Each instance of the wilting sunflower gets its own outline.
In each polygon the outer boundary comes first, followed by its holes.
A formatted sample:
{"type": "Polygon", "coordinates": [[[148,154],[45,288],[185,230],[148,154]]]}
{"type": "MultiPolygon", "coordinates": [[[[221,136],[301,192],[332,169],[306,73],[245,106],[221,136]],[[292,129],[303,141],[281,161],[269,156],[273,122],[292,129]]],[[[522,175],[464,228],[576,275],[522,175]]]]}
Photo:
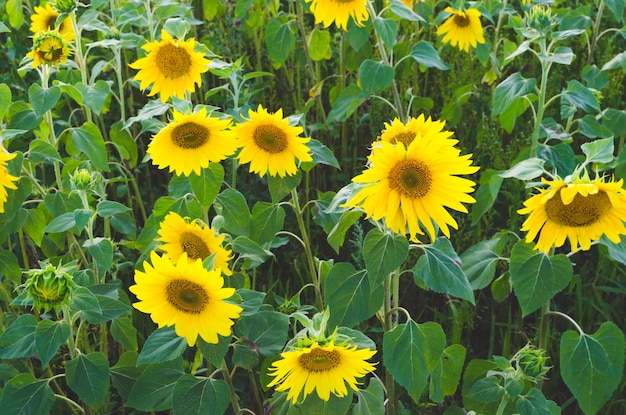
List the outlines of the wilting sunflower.
{"type": "Polygon", "coordinates": [[[329,401],[331,392],[338,397],[345,397],[348,393],[346,382],[353,390],[357,390],[357,380],[375,369],[375,365],[366,361],[374,355],[377,351],[368,349],[359,349],[355,346],[336,345],[332,341],[325,345],[321,345],[315,342],[310,346],[298,348],[281,353],[281,359],[273,362],[268,375],[275,377],[268,385],[268,387],[276,386],[277,391],[289,391],[287,397],[293,404],[304,401],[314,389],[321,400],[329,401]]]}
{"type": "Polygon", "coordinates": [[[148,146],[147,151],[150,155],[153,163],[161,169],[169,167],[169,172],[174,172],[178,175],[189,176],[192,171],[199,175],[202,168],[207,168],[210,162],[219,162],[225,159],[236,151],[238,147],[238,143],[232,132],[228,128],[231,124],[230,119],[222,119],[208,116],[204,108],[189,115],[173,111],[174,121],[168,124],[158,133],[152,139],[148,146]]]}
{"type": "Polygon", "coordinates": [[[349,207],[359,207],[375,220],[384,219],[387,228],[399,234],[409,234],[411,240],[417,241],[417,234],[423,234],[421,227],[426,229],[432,241],[437,237],[433,222],[439,227],[446,236],[450,236],[448,225],[457,228],[457,223],[445,208],[450,208],[461,212],[468,213],[463,203],[474,203],[475,199],[469,195],[476,184],[470,180],[455,175],[472,174],[478,170],[478,166],[471,166],[471,154],[462,157],[459,150],[450,146],[449,140],[440,135],[438,127],[434,127],[423,136],[418,135],[407,148],[384,141],[376,145],[368,158],[370,163],[369,168],[351,180],[364,185],[343,205],[349,207]]]}
{"type": "Polygon", "coordinates": [[[194,346],[198,335],[208,343],[218,343],[218,335],[230,336],[232,326],[242,310],[240,306],[223,301],[234,294],[235,288],[223,288],[224,280],[218,269],[207,271],[200,260],[189,262],[185,253],[176,262],[152,252],[150,256],[152,265],[144,261],[144,271],[136,270],[134,278],[136,284],[129,287],[130,291],[135,294],[140,301],[132,305],[140,311],[149,314],[151,318],[159,327],[174,326],[177,335],[186,339],[189,346],[194,346]]]}
{"type": "Polygon", "coordinates": [[[68,41],[55,30],[51,31],[39,32],[34,35],[33,42],[33,46],[30,52],[26,54],[26,56],[33,59],[32,66],[34,69],[40,65],[45,64],[53,66],[57,66],[65,63],[70,53],[70,49],[68,41]]]}
{"type": "Polygon", "coordinates": [[[196,83],[200,87],[202,83],[201,74],[208,71],[209,60],[205,58],[203,53],[194,52],[195,42],[194,37],[187,40],[175,40],[167,31],[161,30],[161,40],[148,43],[141,47],[149,54],[128,65],[132,68],[140,70],[133,79],[140,81],[140,89],[143,90],[152,84],[151,90],[148,96],[153,96],[159,93],[161,101],[166,102],[172,95],[183,99],[185,91],[194,92],[196,83]]]}
{"type": "Polygon", "coordinates": [[[223,273],[228,276],[232,275],[228,262],[231,258],[232,251],[226,249],[222,247],[222,243],[225,239],[225,235],[219,235],[210,227],[199,220],[195,220],[191,221],[187,218],[183,218],[175,212],[170,212],[161,223],[158,232],[160,236],[156,240],[164,243],[160,247],[172,261],[177,261],[183,254],[187,254],[188,261],[203,260],[214,254],[214,268],[220,268],[223,273]]]}
{"type": "Polygon", "coordinates": [[[18,180],[18,177],[12,176],[8,171],[6,167],[8,161],[12,159],[16,156],[16,153],[9,154],[4,152],[0,146],[0,214],[5,212],[4,205],[8,198],[7,189],[16,189],[17,187],[13,182],[18,180]]]}
{"type": "Polygon", "coordinates": [[[483,32],[483,28],[480,21],[481,14],[477,9],[471,8],[465,11],[455,10],[450,7],[446,7],[445,11],[452,15],[437,29],[437,35],[444,35],[442,41],[458,47],[462,51],[468,52],[470,47],[475,48],[478,43],[485,43],[483,32]]]}
{"type": "Polygon", "coordinates": [[[424,115],[421,114],[416,118],[411,117],[406,124],[402,123],[398,118],[394,119],[391,124],[384,122],[384,129],[378,139],[393,144],[402,143],[406,149],[419,135],[421,140],[442,140],[458,154],[458,150],[453,147],[459,140],[449,139],[454,133],[444,130],[445,122],[432,120],[432,118],[425,119],[424,115]]]}
{"type": "Polygon", "coordinates": [[[626,191],[622,188],[623,180],[616,182],[612,180],[605,182],[601,177],[591,180],[586,176],[567,182],[560,179],[551,181],[543,180],[549,187],[532,196],[524,202],[524,207],[517,212],[529,215],[520,229],[528,232],[525,239],[530,243],[539,234],[535,249],[548,253],[552,247],[561,247],[568,238],[572,252],[577,252],[579,244],[582,250],[589,250],[592,241],[598,241],[604,234],[611,242],[620,243],[620,235],[626,234],[624,223],[626,219],[626,191]]]}
{"type": "Polygon", "coordinates": [[[312,3],[310,7],[314,15],[315,19],[315,23],[323,23],[324,27],[328,27],[333,21],[339,29],[347,30],[348,20],[352,16],[354,23],[358,26],[363,26],[362,22],[367,20],[369,16],[367,9],[367,0],[305,0],[312,3]]]}
{"type": "Polygon", "coordinates": [[[248,114],[249,119],[236,125],[233,129],[242,149],[237,157],[242,164],[250,163],[249,171],[257,173],[262,177],[269,171],[270,175],[283,177],[297,173],[296,158],[302,162],[311,161],[312,157],[306,144],[310,139],[298,136],[303,132],[303,128],[299,126],[291,126],[288,120],[283,118],[282,108],[274,113],[270,113],[259,104],[257,111],[250,110],[248,114]]]}
{"type": "Polygon", "coordinates": [[[57,29],[61,36],[70,41],[75,39],[74,29],[73,28],[71,19],[68,17],[63,20],[57,28],[56,21],[60,14],[49,5],[51,4],[47,4],[44,6],[35,6],[34,8],[35,14],[31,15],[31,22],[30,29],[33,34],[50,31],[57,29]]]}

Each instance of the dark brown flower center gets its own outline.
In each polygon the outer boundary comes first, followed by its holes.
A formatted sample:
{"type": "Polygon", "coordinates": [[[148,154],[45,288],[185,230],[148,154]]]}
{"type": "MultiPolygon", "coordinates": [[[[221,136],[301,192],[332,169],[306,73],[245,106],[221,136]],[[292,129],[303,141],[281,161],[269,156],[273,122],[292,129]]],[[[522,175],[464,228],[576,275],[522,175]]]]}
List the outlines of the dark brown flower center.
{"type": "Polygon", "coordinates": [[[408,148],[409,146],[413,141],[416,137],[417,134],[414,132],[408,131],[397,134],[395,137],[392,138],[391,142],[395,144],[399,142],[403,144],[405,148],[408,148]]]}
{"type": "Polygon", "coordinates": [[[54,30],[56,25],[56,21],[58,17],[59,16],[55,14],[49,16],[46,21],[45,24],[47,26],[47,30],[52,31],[50,30],[54,30]]]}
{"type": "Polygon", "coordinates": [[[457,27],[464,28],[470,25],[470,19],[464,13],[463,15],[455,14],[453,18],[454,23],[457,27]]]}
{"type": "Polygon", "coordinates": [[[339,366],[341,362],[340,356],[338,352],[334,350],[332,351],[328,351],[316,348],[309,353],[303,354],[299,357],[299,364],[309,372],[322,372],[329,371],[339,366]]]}
{"type": "Polygon", "coordinates": [[[180,239],[180,243],[184,251],[190,259],[201,259],[203,260],[209,257],[211,254],[210,250],[204,241],[201,237],[189,231],[186,231],[181,234],[180,239]]]}
{"type": "Polygon", "coordinates": [[[190,314],[198,314],[202,312],[208,304],[209,298],[204,288],[198,284],[185,279],[174,279],[167,285],[166,290],[167,300],[173,307],[182,312],[190,314]]]}
{"type": "Polygon", "coordinates": [[[40,59],[45,62],[51,63],[55,63],[61,60],[65,54],[64,48],[62,43],[52,37],[43,41],[40,46],[36,51],[40,59]]]}
{"type": "Polygon", "coordinates": [[[173,79],[182,77],[188,74],[192,64],[190,55],[186,49],[171,44],[167,44],[158,48],[156,52],[155,62],[157,67],[163,76],[167,78],[173,79]]]}
{"type": "Polygon", "coordinates": [[[611,204],[609,197],[605,192],[583,196],[577,193],[571,203],[566,205],[562,202],[560,189],[553,198],[547,201],[545,207],[547,216],[551,221],[561,225],[575,227],[584,227],[597,222],[604,214],[610,210],[611,204]]]}
{"type": "Polygon", "coordinates": [[[209,140],[209,130],[204,126],[191,122],[187,122],[174,127],[171,135],[174,144],[183,149],[195,149],[200,147],[209,140]]]}
{"type": "Polygon", "coordinates": [[[280,153],[286,149],[288,145],[288,141],[285,132],[276,126],[271,124],[263,124],[265,125],[260,125],[254,130],[253,138],[256,145],[263,150],[269,153],[275,154],[280,153]]]}
{"type": "Polygon", "coordinates": [[[419,161],[412,159],[406,159],[398,162],[391,170],[389,174],[389,186],[399,192],[400,194],[412,199],[422,198],[427,194],[430,189],[432,182],[431,172],[425,164],[419,161]]]}

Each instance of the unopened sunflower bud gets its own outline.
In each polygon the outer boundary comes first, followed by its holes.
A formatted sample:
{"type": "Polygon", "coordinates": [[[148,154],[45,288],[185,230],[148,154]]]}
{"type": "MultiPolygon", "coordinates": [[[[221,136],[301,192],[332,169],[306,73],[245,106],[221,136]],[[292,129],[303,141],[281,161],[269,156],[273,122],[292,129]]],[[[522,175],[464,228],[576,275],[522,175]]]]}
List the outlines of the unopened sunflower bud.
{"type": "Polygon", "coordinates": [[[534,32],[540,36],[545,37],[552,32],[553,28],[557,23],[555,16],[549,6],[540,5],[536,5],[526,12],[524,19],[526,26],[530,31],[531,33],[534,32]]]}
{"type": "Polygon", "coordinates": [[[65,13],[69,14],[77,8],[77,5],[75,0],[54,0],[53,3],[53,8],[60,13],[65,13]]]}
{"type": "Polygon", "coordinates": [[[552,366],[546,365],[549,357],[545,355],[545,350],[535,348],[531,345],[527,345],[519,351],[516,356],[517,366],[519,370],[523,373],[525,378],[531,382],[535,383],[546,379],[548,377],[545,376],[552,366]]]}
{"type": "Polygon", "coordinates": [[[41,269],[35,269],[27,272],[30,276],[23,286],[28,291],[28,295],[33,301],[33,308],[37,310],[49,311],[51,309],[59,310],[61,306],[68,303],[72,290],[75,285],[72,279],[71,272],[71,267],[59,265],[57,268],[49,264],[41,269]]]}
{"type": "Polygon", "coordinates": [[[70,177],[70,182],[73,190],[87,190],[91,188],[93,183],[94,178],[92,173],[86,169],[82,168],[74,171],[74,172],[70,177]]]}
{"type": "Polygon", "coordinates": [[[35,34],[33,38],[33,46],[30,52],[26,56],[33,59],[32,67],[34,68],[40,65],[45,64],[53,66],[64,64],[69,56],[70,52],[69,42],[56,30],[49,31],[42,31],[35,34]]]}

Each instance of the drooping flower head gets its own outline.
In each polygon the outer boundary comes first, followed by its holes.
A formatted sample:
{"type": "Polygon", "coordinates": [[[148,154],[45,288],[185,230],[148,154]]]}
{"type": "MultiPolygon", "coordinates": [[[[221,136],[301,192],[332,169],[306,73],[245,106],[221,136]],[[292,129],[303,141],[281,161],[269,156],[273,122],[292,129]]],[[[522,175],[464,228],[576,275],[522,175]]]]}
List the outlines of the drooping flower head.
{"type": "Polygon", "coordinates": [[[148,43],[141,47],[149,54],[128,65],[132,68],[140,70],[133,79],[140,81],[140,89],[143,90],[152,85],[151,90],[148,96],[159,94],[162,102],[166,102],[172,96],[183,98],[186,91],[191,92],[195,91],[195,85],[201,86],[202,82],[201,74],[208,71],[209,60],[205,58],[203,53],[194,51],[195,39],[191,38],[187,40],[175,40],[166,30],[161,31],[161,40],[148,43]]]}
{"type": "Polygon", "coordinates": [[[524,207],[517,212],[528,216],[520,229],[527,232],[526,241],[531,243],[539,234],[535,249],[548,253],[552,247],[559,248],[568,238],[572,252],[576,252],[580,244],[581,250],[590,250],[591,242],[599,240],[604,234],[612,243],[620,243],[620,235],[626,235],[626,191],[622,188],[623,180],[616,182],[612,179],[606,183],[602,177],[591,180],[586,173],[583,177],[577,177],[566,181],[559,179],[550,181],[542,179],[550,187],[541,190],[524,202],[524,207]]]}
{"type": "Polygon", "coordinates": [[[367,20],[369,16],[367,9],[367,0],[305,0],[311,3],[311,10],[315,17],[315,24],[323,23],[324,27],[328,27],[333,21],[339,29],[347,30],[348,21],[351,16],[356,26],[363,26],[362,22],[367,20]]]}
{"type": "Polygon", "coordinates": [[[270,113],[259,104],[257,111],[250,110],[246,121],[236,125],[233,129],[242,149],[237,157],[242,164],[250,163],[249,172],[258,173],[262,178],[267,172],[271,176],[278,176],[283,177],[296,174],[298,170],[296,160],[304,162],[313,160],[306,143],[311,139],[298,136],[303,132],[303,128],[299,126],[291,126],[288,119],[284,119],[282,108],[274,113],[270,113]]]}
{"type": "Polygon", "coordinates": [[[33,59],[32,67],[35,68],[43,64],[54,66],[57,66],[65,63],[70,54],[70,49],[69,42],[55,30],[51,31],[45,31],[37,32],[33,38],[33,46],[30,52],[26,54],[26,56],[33,59]]]}
{"type": "Polygon", "coordinates": [[[221,119],[207,115],[206,110],[202,109],[192,114],[185,114],[174,111],[173,115],[174,121],[168,124],[158,133],[152,139],[146,151],[150,154],[153,163],[161,169],[168,167],[170,172],[174,172],[178,175],[189,176],[192,171],[199,175],[202,168],[208,167],[210,162],[219,162],[234,154],[238,147],[238,143],[233,134],[228,128],[231,124],[230,119],[221,119]]]}
{"type": "Polygon", "coordinates": [[[406,124],[402,123],[397,117],[390,124],[386,122],[384,124],[385,129],[380,133],[379,140],[393,144],[402,143],[406,149],[418,136],[422,140],[439,140],[445,143],[451,149],[458,154],[458,150],[454,147],[459,141],[451,138],[453,132],[444,130],[445,122],[441,121],[434,121],[430,116],[427,120],[424,115],[421,114],[416,118],[411,117],[406,124]]]}
{"type": "Polygon", "coordinates": [[[189,262],[185,253],[175,262],[152,251],[150,257],[152,264],[144,260],[144,271],[135,270],[135,285],[130,286],[129,290],[136,295],[139,301],[132,305],[140,311],[149,314],[151,318],[159,327],[174,326],[177,335],[186,339],[189,346],[193,346],[196,342],[198,335],[207,343],[215,343],[219,341],[218,335],[229,336],[235,319],[239,318],[242,307],[225,301],[234,294],[235,288],[223,288],[224,280],[218,269],[207,271],[200,260],[189,262]]]}
{"type": "Polygon", "coordinates": [[[164,243],[160,247],[172,261],[176,261],[185,253],[189,261],[194,261],[199,259],[203,261],[212,255],[215,255],[214,262],[214,267],[220,269],[224,274],[228,276],[232,275],[228,262],[231,259],[232,251],[221,247],[226,235],[217,235],[216,231],[200,220],[196,220],[190,221],[189,218],[183,218],[175,212],[170,212],[161,223],[158,232],[159,236],[156,240],[164,243]]]}
{"type": "Polygon", "coordinates": [[[455,10],[450,7],[446,7],[445,11],[452,15],[437,29],[437,35],[444,35],[442,41],[457,47],[463,51],[468,52],[470,47],[475,48],[478,43],[485,43],[483,32],[483,28],[480,21],[481,14],[477,9],[471,8],[465,11],[455,10]]]}
{"type": "Polygon", "coordinates": [[[5,210],[4,205],[8,199],[8,194],[7,189],[16,189],[17,187],[13,182],[17,181],[20,178],[10,175],[6,167],[7,162],[15,157],[17,153],[6,153],[0,146],[0,213],[4,213],[5,210]]]}
{"type": "Polygon", "coordinates": [[[35,35],[40,32],[47,32],[57,29],[61,36],[63,36],[66,40],[70,41],[75,39],[75,34],[72,26],[72,22],[70,18],[66,18],[57,26],[57,20],[60,15],[60,13],[53,9],[47,2],[44,6],[35,6],[34,9],[35,13],[31,17],[30,31],[35,35]]]}
{"type": "Polygon", "coordinates": [[[31,299],[35,310],[47,312],[52,309],[58,310],[64,305],[69,304],[72,291],[76,285],[72,279],[73,272],[76,268],[76,261],[62,265],[60,262],[57,267],[50,264],[39,263],[41,268],[25,271],[30,276],[22,286],[27,292],[27,297],[31,299]]]}
{"type": "Polygon", "coordinates": [[[457,141],[448,139],[436,122],[431,124],[423,133],[418,133],[406,148],[400,139],[395,145],[387,141],[376,142],[369,158],[369,166],[363,173],[353,178],[353,182],[363,184],[358,190],[343,206],[363,208],[367,215],[375,220],[383,219],[388,229],[400,234],[408,233],[411,240],[417,241],[417,234],[424,234],[422,227],[427,231],[431,240],[436,238],[435,223],[446,236],[450,237],[449,226],[457,229],[457,222],[445,208],[467,213],[464,203],[474,203],[475,199],[469,195],[473,190],[475,182],[457,175],[472,174],[478,170],[478,166],[472,166],[471,154],[462,156],[454,145],[457,141]]]}

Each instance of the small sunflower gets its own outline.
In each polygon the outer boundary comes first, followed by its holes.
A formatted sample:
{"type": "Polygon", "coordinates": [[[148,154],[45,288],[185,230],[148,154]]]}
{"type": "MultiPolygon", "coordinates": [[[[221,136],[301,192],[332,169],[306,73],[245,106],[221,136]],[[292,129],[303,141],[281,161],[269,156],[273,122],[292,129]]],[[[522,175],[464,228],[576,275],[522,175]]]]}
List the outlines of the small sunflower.
{"type": "Polygon", "coordinates": [[[31,22],[30,29],[33,34],[50,31],[57,29],[61,36],[63,36],[66,40],[70,41],[75,39],[74,30],[72,26],[72,22],[69,17],[64,19],[57,28],[57,18],[59,17],[60,13],[53,9],[49,4],[45,4],[45,6],[35,6],[34,8],[35,14],[31,15],[31,22]]]}
{"type": "Polygon", "coordinates": [[[465,11],[455,10],[450,7],[446,7],[445,11],[452,15],[437,29],[437,35],[444,35],[442,41],[445,43],[450,43],[453,47],[458,45],[458,48],[463,51],[468,52],[470,47],[475,48],[478,43],[485,43],[483,32],[483,28],[480,21],[481,14],[477,9],[471,8],[465,11]]]}
{"type": "Polygon", "coordinates": [[[351,16],[357,26],[364,26],[362,22],[368,20],[369,16],[367,9],[367,0],[305,0],[308,2],[312,2],[310,7],[315,17],[315,23],[323,23],[324,27],[328,27],[333,21],[339,29],[347,30],[348,20],[351,16]]]}
{"type": "Polygon", "coordinates": [[[174,121],[168,124],[158,133],[152,139],[146,151],[150,154],[153,163],[161,169],[169,167],[169,172],[174,172],[178,175],[189,176],[192,171],[199,175],[202,168],[208,167],[210,162],[219,162],[234,154],[238,147],[238,143],[232,132],[227,129],[231,124],[230,119],[220,119],[208,116],[205,109],[188,115],[174,111],[173,115],[174,121]]]}
{"type": "Polygon", "coordinates": [[[450,131],[443,130],[446,122],[432,120],[431,117],[425,119],[422,113],[416,118],[411,117],[406,124],[402,123],[398,118],[394,119],[391,124],[384,122],[384,129],[378,139],[393,144],[402,143],[406,149],[419,136],[421,140],[443,140],[449,147],[453,148],[459,141],[449,138],[454,134],[450,131]]]}
{"type": "Polygon", "coordinates": [[[185,91],[194,92],[196,83],[200,87],[202,83],[201,74],[208,71],[209,60],[205,58],[203,53],[194,52],[195,42],[194,37],[187,40],[175,40],[166,30],[161,31],[161,40],[148,43],[141,47],[149,54],[128,65],[132,68],[140,70],[133,79],[140,81],[140,89],[143,90],[152,84],[152,88],[148,96],[153,96],[158,93],[162,102],[166,102],[172,95],[183,99],[185,91]]]}
{"type": "Polygon", "coordinates": [[[273,362],[268,375],[275,377],[268,385],[268,387],[276,386],[277,391],[289,391],[287,398],[295,405],[301,396],[300,402],[304,401],[315,389],[320,399],[328,402],[331,392],[340,398],[347,396],[346,382],[353,390],[357,390],[357,380],[375,369],[375,365],[366,361],[374,355],[377,351],[368,349],[359,349],[355,346],[336,345],[332,341],[325,345],[320,345],[317,341],[308,347],[296,347],[292,350],[281,353],[281,359],[273,362]]]}
{"type": "Polygon", "coordinates": [[[455,175],[472,174],[478,170],[478,166],[471,166],[471,155],[460,156],[460,151],[452,146],[449,139],[440,133],[440,128],[434,125],[423,135],[418,134],[406,149],[403,145],[396,145],[383,141],[376,145],[368,158],[370,163],[369,168],[351,180],[364,185],[343,205],[347,207],[360,207],[375,220],[384,219],[386,226],[393,231],[400,234],[407,234],[407,228],[411,240],[417,241],[417,234],[423,234],[422,225],[427,231],[432,241],[437,237],[433,222],[439,227],[446,236],[450,236],[448,225],[457,228],[457,223],[445,208],[467,213],[464,203],[474,203],[475,199],[469,195],[475,186],[475,182],[455,175]]]}
{"type": "Polygon", "coordinates": [[[532,196],[524,202],[524,207],[517,212],[528,216],[520,230],[528,232],[525,239],[531,243],[539,233],[535,249],[548,253],[552,247],[561,247],[568,238],[572,252],[576,252],[580,244],[581,250],[589,250],[592,242],[600,239],[603,234],[614,243],[620,243],[620,235],[626,235],[626,191],[622,188],[623,180],[616,182],[612,180],[605,182],[601,177],[591,180],[586,176],[566,182],[560,179],[551,181],[543,180],[549,187],[532,196]]]}
{"type": "Polygon", "coordinates": [[[53,66],[57,66],[65,63],[70,53],[70,49],[68,41],[55,30],[51,31],[39,32],[34,35],[33,42],[33,46],[30,52],[26,54],[26,56],[33,59],[32,66],[34,69],[40,65],[45,64],[53,66]]]}
{"type": "Polygon", "coordinates": [[[234,294],[235,288],[223,288],[224,280],[218,269],[207,271],[200,260],[189,262],[185,254],[176,262],[152,252],[150,256],[152,265],[144,261],[144,271],[135,271],[135,285],[130,286],[129,290],[136,295],[139,301],[132,305],[140,311],[149,314],[151,318],[159,327],[174,326],[177,335],[186,339],[189,346],[194,346],[198,335],[207,343],[218,343],[218,335],[229,336],[235,319],[239,318],[242,307],[224,301],[234,294]]]}
{"type": "Polygon", "coordinates": [[[214,254],[214,267],[220,269],[224,274],[228,276],[232,275],[228,262],[231,258],[232,251],[226,249],[221,247],[226,235],[219,235],[210,227],[199,220],[189,221],[188,218],[183,218],[175,212],[170,212],[161,223],[158,232],[160,236],[156,240],[164,243],[160,248],[173,261],[177,261],[183,254],[187,254],[188,261],[203,260],[214,254]]]}
{"type": "Polygon", "coordinates": [[[0,146],[0,213],[4,213],[4,203],[8,200],[8,196],[7,189],[16,189],[17,187],[13,182],[18,180],[20,178],[10,175],[6,167],[8,161],[12,159],[16,156],[16,153],[9,154],[4,152],[0,146]]]}
{"type": "Polygon", "coordinates": [[[296,159],[302,162],[313,161],[310,151],[306,144],[311,139],[298,136],[304,131],[302,127],[290,125],[288,120],[283,118],[282,108],[274,113],[270,113],[259,104],[257,111],[249,110],[249,120],[237,125],[233,128],[242,149],[237,157],[242,164],[250,163],[249,171],[257,173],[262,177],[269,171],[269,175],[283,177],[297,173],[296,159]]]}

